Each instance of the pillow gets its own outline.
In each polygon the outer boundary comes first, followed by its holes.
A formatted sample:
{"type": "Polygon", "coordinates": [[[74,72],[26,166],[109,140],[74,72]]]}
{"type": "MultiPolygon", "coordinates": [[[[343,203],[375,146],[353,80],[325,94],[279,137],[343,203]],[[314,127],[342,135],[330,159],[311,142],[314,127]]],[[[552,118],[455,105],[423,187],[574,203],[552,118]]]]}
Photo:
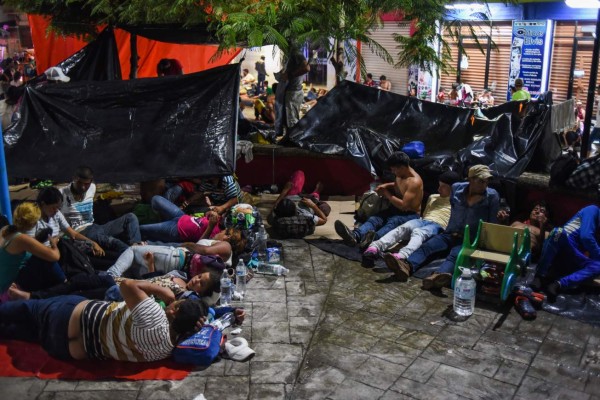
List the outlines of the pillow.
{"type": "Polygon", "coordinates": [[[277,218],[276,217],[274,225],[276,231],[279,237],[284,238],[301,238],[313,234],[315,230],[315,224],[313,219],[309,217],[296,215],[297,216],[277,218]]]}
{"type": "Polygon", "coordinates": [[[172,355],[175,362],[204,366],[210,366],[219,354],[221,349],[222,333],[220,330],[211,325],[204,325],[200,331],[189,337],[178,344],[173,351],[172,355]]]}

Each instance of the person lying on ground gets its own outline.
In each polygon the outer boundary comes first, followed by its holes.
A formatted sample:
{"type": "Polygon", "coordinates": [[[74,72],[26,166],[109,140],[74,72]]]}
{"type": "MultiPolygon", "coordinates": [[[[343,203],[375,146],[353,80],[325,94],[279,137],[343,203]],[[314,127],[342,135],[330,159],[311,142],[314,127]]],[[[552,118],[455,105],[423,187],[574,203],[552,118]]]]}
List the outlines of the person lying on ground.
{"type": "Polygon", "coordinates": [[[390,207],[368,218],[368,220],[358,228],[351,230],[342,221],[338,220],[334,224],[336,232],[344,241],[347,245],[365,248],[374,240],[380,239],[395,228],[411,220],[419,218],[423,194],[423,182],[420,176],[410,165],[410,159],[407,154],[399,151],[393,153],[386,162],[387,166],[395,176],[394,182],[382,184],[375,189],[378,195],[386,198],[390,203],[390,207]]]}
{"type": "Polygon", "coordinates": [[[161,245],[148,245],[132,246],[120,256],[113,266],[108,269],[107,273],[114,277],[122,276],[127,271],[132,268],[139,270],[134,275],[140,275],[157,270],[165,272],[176,270],[189,271],[194,254],[219,256],[224,261],[225,265],[231,266],[234,249],[239,254],[244,248],[245,242],[239,230],[232,228],[228,228],[220,232],[211,240],[202,240],[197,243],[187,242],[177,247],[161,245]]]}
{"type": "MultiPolygon", "coordinates": [[[[225,176],[215,176],[198,179],[194,193],[181,205],[184,210],[188,205],[192,205],[196,204],[204,206],[220,215],[226,213],[232,206],[241,202],[242,194],[240,187],[236,179],[230,174],[225,176]]],[[[165,192],[164,197],[168,199],[176,199],[182,194],[184,190],[181,186],[175,185],[165,192]]]]}
{"type": "Polygon", "coordinates": [[[451,209],[449,222],[444,233],[433,236],[425,242],[405,260],[397,258],[395,263],[387,264],[401,281],[406,281],[408,277],[432,260],[441,257],[447,257],[437,271],[423,280],[423,289],[441,288],[450,284],[455,265],[456,258],[461,250],[465,226],[469,225],[470,237],[474,238],[477,232],[479,221],[496,223],[499,209],[499,196],[496,190],[488,187],[488,182],[492,175],[488,166],[482,165],[475,165],[470,168],[468,174],[468,182],[461,182],[453,184],[450,199],[451,209]]]}
{"type": "Polygon", "coordinates": [[[38,241],[24,233],[31,229],[41,217],[41,212],[37,205],[33,203],[26,202],[19,205],[13,212],[13,224],[3,227],[0,231],[0,301],[5,301],[7,297],[5,292],[17,278],[20,270],[25,262],[28,254],[46,263],[46,265],[37,264],[41,268],[35,268],[31,273],[40,279],[47,282],[57,281],[64,280],[64,275],[56,262],[60,259],[60,255],[57,245],[58,237],[49,238],[49,246],[45,246],[38,241]]]}
{"type": "MultiPolygon", "coordinates": [[[[24,290],[16,284],[12,284],[8,290],[8,299],[14,300],[45,299],[65,295],[75,295],[91,299],[117,301],[123,301],[119,286],[128,279],[121,277],[114,277],[105,273],[88,274],[80,273],[65,282],[43,290],[33,291],[24,290]]],[[[189,297],[189,293],[194,293],[208,306],[214,306],[220,297],[220,279],[224,266],[220,268],[210,265],[202,265],[199,273],[190,279],[185,272],[177,270],[164,274],[145,279],[145,281],[165,287],[171,290],[177,300],[189,297]]]]}
{"type": "Polygon", "coordinates": [[[600,208],[595,205],[590,205],[577,212],[564,226],[553,229],[544,243],[541,256],[537,268],[537,275],[531,286],[536,289],[544,288],[550,302],[554,302],[558,294],[563,290],[576,288],[585,282],[600,276],[600,247],[597,239],[600,234],[600,208]]]}
{"type": "Polygon", "coordinates": [[[149,282],[128,280],[122,283],[120,288],[124,301],[118,303],[86,299],[80,296],[61,296],[37,300],[18,300],[0,304],[0,337],[4,339],[16,339],[37,342],[52,356],[59,359],[111,359],[135,362],[154,361],[168,358],[177,343],[196,332],[201,326],[207,314],[207,307],[199,300],[176,300],[171,290],[149,282]],[[164,310],[151,296],[155,296],[167,305],[164,310]]]}
{"type": "Polygon", "coordinates": [[[142,238],[149,241],[177,243],[188,242],[196,242],[201,239],[205,239],[212,238],[222,230],[220,224],[221,218],[217,212],[210,210],[202,217],[195,217],[191,215],[187,215],[182,209],[161,196],[154,196],[151,201],[152,209],[157,212],[163,221],[158,223],[143,225],[140,228],[142,238]]]}
{"type": "Polygon", "coordinates": [[[103,248],[123,252],[131,245],[141,241],[138,218],[132,213],[128,213],[103,225],[94,223],[93,206],[96,187],[93,181],[93,171],[88,166],[81,166],[76,169],[72,182],[67,186],[61,189],[64,199],[60,210],[73,229],[96,242],[103,248]]]}
{"type": "MultiPolygon", "coordinates": [[[[535,260],[540,254],[544,240],[547,238],[552,227],[549,220],[549,211],[544,201],[539,201],[534,204],[528,218],[522,221],[516,220],[510,224],[511,227],[522,228],[528,228],[530,232],[531,253],[535,260]]],[[[508,219],[509,215],[506,215],[506,211],[500,209],[498,216],[498,220],[508,219]]]]}
{"type": "Polygon", "coordinates": [[[460,175],[452,171],[443,172],[439,177],[439,181],[438,194],[434,194],[430,195],[423,213],[422,218],[413,219],[394,229],[378,240],[372,242],[363,254],[363,266],[369,267],[373,267],[375,260],[383,255],[386,264],[390,263],[397,264],[397,260],[405,260],[427,240],[431,237],[440,233],[447,227],[450,216],[450,197],[452,189],[452,185],[460,181],[460,175]],[[396,253],[383,253],[400,242],[410,239],[408,243],[396,253]]]}

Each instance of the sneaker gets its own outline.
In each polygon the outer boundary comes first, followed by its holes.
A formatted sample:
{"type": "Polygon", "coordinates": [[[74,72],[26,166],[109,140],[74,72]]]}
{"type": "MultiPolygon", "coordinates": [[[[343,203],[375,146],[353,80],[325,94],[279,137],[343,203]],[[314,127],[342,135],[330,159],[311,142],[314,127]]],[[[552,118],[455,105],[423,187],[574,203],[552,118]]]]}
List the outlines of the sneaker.
{"type": "Polygon", "coordinates": [[[368,231],[363,239],[359,244],[359,248],[364,249],[368,247],[372,243],[376,233],[375,231],[368,231]]]}
{"type": "Polygon", "coordinates": [[[334,227],[336,232],[343,240],[346,245],[353,247],[357,246],[357,240],[355,236],[353,231],[348,228],[344,223],[339,220],[335,220],[334,227]]]}
{"type": "Polygon", "coordinates": [[[439,289],[450,285],[453,276],[449,273],[434,273],[424,279],[423,278],[422,287],[424,290],[439,289]]]}
{"type": "Polygon", "coordinates": [[[554,303],[556,300],[561,287],[560,288],[560,284],[558,281],[554,281],[552,282],[546,286],[545,291],[547,295],[547,298],[550,303],[554,303]]]}
{"type": "Polygon", "coordinates": [[[375,260],[378,258],[379,252],[377,248],[375,247],[369,247],[363,252],[362,256],[361,265],[366,268],[373,268],[375,264],[375,260]]]}
{"type": "Polygon", "coordinates": [[[386,253],[384,256],[384,260],[388,268],[398,277],[401,282],[406,282],[411,274],[411,268],[409,263],[403,259],[399,258],[395,255],[391,253],[386,253]]]}

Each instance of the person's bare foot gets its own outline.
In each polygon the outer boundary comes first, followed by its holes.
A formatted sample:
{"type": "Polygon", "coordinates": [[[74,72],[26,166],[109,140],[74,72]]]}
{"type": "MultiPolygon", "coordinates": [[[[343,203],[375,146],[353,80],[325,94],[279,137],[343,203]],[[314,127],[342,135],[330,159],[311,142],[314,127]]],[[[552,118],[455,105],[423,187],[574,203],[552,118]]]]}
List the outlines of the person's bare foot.
{"type": "Polygon", "coordinates": [[[150,273],[156,272],[155,271],[154,256],[152,252],[148,252],[144,254],[143,258],[147,265],[148,271],[150,273]]]}
{"type": "Polygon", "coordinates": [[[29,300],[30,298],[30,293],[22,290],[14,283],[9,287],[8,292],[8,296],[10,300],[29,300]]]}

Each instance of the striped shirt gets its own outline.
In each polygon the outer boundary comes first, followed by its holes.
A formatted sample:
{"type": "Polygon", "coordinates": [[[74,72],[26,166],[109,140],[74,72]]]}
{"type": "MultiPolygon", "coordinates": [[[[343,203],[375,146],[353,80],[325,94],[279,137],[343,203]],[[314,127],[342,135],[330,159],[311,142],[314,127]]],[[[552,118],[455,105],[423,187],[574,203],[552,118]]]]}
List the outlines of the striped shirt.
{"type": "Polygon", "coordinates": [[[209,193],[208,196],[213,204],[218,205],[224,204],[229,200],[237,197],[240,203],[242,200],[241,195],[242,195],[240,187],[238,183],[232,175],[222,176],[218,184],[215,185],[204,179],[198,186],[198,191],[200,192],[209,193]]]}
{"type": "Polygon", "coordinates": [[[112,359],[124,361],[141,362],[165,359],[169,357],[174,347],[171,341],[168,321],[165,313],[160,306],[151,298],[146,298],[130,311],[124,302],[90,301],[84,308],[81,319],[81,325],[86,353],[91,359],[112,359]]]}
{"type": "MultiPolygon", "coordinates": [[[[53,237],[58,236],[61,232],[64,233],[70,226],[63,214],[58,210],[57,213],[46,221],[42,217],[31,230],[27,231],[26,234],[31,237],[35,238],[37,234],[45,228],[49,228],[53,231],[49,235],[53,237]]],[[[47,239],[43,244],[50,247],[50,243],[47,239]]]]}

